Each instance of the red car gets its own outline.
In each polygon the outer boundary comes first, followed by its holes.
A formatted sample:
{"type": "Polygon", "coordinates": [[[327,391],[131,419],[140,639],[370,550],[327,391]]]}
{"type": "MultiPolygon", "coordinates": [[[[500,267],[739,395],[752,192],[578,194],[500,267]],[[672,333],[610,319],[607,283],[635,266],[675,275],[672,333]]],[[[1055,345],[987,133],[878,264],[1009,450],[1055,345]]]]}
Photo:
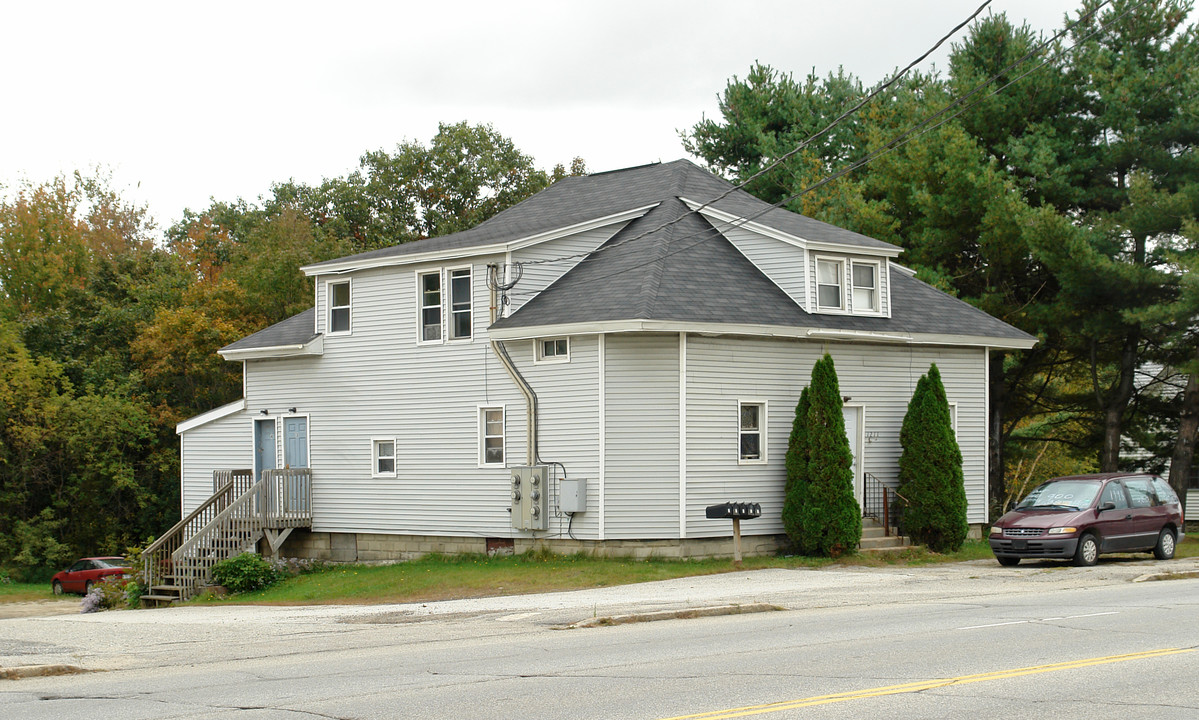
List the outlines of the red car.
{"type": "Polygon", "coordinates": [[[104,578],[112,576],[123,576],[131,574],[128,562],[123,557],[114,556],[110,557],[96,557],[80,559],[68,569],[55,574],[52,579],[52,588],[55,595],[71,592],[85,594],[91,591],[92,587],[104,578]]]}
{"type": "Polygon", "coordinates": [[[1164,560],[1174,557],[1176,543],[1183,538],[1184,525],[1181,502],[1169,485],[1159,477],[1137,473],[1110,473],[1056,478],[1034,489],[1014,510],[1003,515],[991,528],[989,540],[993,552],[1000,565],[1013,566],[1024,558],[1067,558],[1080,566],[1092,566],[1103,552],[1151,552],[1157,559],[1164,560]]]}

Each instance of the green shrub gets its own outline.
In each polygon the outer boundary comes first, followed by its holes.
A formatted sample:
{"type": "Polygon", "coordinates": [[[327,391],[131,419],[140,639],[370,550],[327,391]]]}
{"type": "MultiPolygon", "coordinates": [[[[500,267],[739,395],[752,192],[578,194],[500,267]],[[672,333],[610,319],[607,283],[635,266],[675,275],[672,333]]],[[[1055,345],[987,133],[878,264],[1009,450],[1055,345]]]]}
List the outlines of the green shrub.
{"type": "Polygon", "coordinates": [[[899,462],[899,493],[908,502],[903,511],[903,527],[913,540],[936,552],[955,552],[961,548],[968,534],[967,505],[964,484],[961,453],[952,428],[949,406],[938,369],[934,363],[927,374],[921,377],[910,402],[901,428],[900,439],[902,450],[899,462]]]}
{"type": "MultiPolygon", "coordinates": [[[[792,490],[798,499],[789,524],[798,534],[792,538],[801,554],[836,557],[853,552],[858,546],[861,535],[861,510],[854,495],[853,478],[853,458],[845,431],[842,400],[832,356],[826,354],[814,366],[808,394],[808,403],[800,430],[792,433],[797,442],[796,458],[791,463],[800,474],[792,490]],[[802,456],[805,446],[807,458],[805,463],[802,456]]],[[[797,407],[797,423],[802,409],[797,407]]]]}
{"type": "Polygon", "coordinates": [[[807,416],[810,403],[809,391],[806,386],[802,391],[796,408],[792,431],[790,435],[785,460],[787,474],[782,519],[785,531],[791,542],[797,546],[803,533],[801,521],[806,503],[808,451],[807,438],[807,416]]]}
{"type": "Polygon", "coordinates": [[[269,586],[279,579],[279,572],[266,560],[255,553],[244,553],[217,563],[212,567],[212,577],[214,582],[227,588],[232,592],[237,593],[247,592],[269,586]]]}

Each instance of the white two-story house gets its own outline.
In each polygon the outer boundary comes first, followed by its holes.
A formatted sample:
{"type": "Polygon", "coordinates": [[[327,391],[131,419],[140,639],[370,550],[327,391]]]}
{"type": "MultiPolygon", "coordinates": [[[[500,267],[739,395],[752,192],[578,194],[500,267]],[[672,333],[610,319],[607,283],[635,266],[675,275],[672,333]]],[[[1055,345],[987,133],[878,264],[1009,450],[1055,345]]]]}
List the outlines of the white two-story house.
{"type": "Polygon", "coordinates": [[[185,516],[213,494],[216,469],[309,468],[311,527],[292,532],[281,548],[285,555],[371,560],[408,557],[427,551],[479,551],[544,542],[555,548],[617,554],[695,555],[727,553],[731,523],[705,517],[705,507],[727,501],[760,502],[763,516],[742,526],[752,551],[773,549],[781,532],[785,452],[798,397],[820,355],[834,357],[855,464],[855,491],[865,503],[873,485],[896,485],[900,425],[917,380],[936,362],[944,380],[963,457],[970,523],[987,522],[987,353],[1032,347],[1036,339],[917,280],[896,262],[901,248],[771,206],[684,160],[566,179],[470,230],[303,267],[315,281],[314,308],[221,349],[222,357],[244,365],[244,399],[182,423],[182,510],[185,516]]]}

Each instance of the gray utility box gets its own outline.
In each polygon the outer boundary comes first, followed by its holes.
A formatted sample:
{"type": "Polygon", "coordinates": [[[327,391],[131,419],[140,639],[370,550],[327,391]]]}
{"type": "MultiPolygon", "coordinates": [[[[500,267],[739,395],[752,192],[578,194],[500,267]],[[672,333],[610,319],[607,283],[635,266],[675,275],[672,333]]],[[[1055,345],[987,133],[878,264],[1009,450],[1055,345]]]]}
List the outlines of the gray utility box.
{"type": "Polygon", "coordinates": [[[511,490],[511,517],[513,528],[519,530],[543,530],[547,528],[548,466],[520,466],[510,468],[511,490]]]}
{"type": "Polygon", "coordinates": [[[587,500],[587,479],[569,479],[563,478],[559,485],[559,511],[567,513],[579,513],[586,512],[587,500]]]}

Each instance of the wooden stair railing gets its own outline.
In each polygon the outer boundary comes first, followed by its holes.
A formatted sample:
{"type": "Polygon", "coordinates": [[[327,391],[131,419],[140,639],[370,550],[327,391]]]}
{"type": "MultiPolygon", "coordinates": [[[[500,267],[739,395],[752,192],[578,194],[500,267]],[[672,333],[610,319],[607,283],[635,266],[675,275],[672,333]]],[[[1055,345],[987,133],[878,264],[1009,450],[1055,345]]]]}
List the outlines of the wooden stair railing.
{"type": "Polygon", "coordinates": [[[144,581],[146,589],[174,585],[168,581],[173,579],[172,555],[186,539],[194,535],[207,525],[253,483],[253,470],[216,470],[214,474],[214,485],[216,489],[212,496],[142,551],[144,581]]]}
{"type": "Polygon", "coordinates": [[[214,472],[214,485],[217,489],[213,496],[143,551],[143,568],[147,593],[142,596],[143,605],[159,605],[190,599],[211,577],[211,568],[218,562],[254,549],[260,539],[266,538],[273,555],[295,527],[311,527],[311,474],[308,468],[264,470],[261,481],[253,482],[252,470],[218,471],[214,472]]]}

